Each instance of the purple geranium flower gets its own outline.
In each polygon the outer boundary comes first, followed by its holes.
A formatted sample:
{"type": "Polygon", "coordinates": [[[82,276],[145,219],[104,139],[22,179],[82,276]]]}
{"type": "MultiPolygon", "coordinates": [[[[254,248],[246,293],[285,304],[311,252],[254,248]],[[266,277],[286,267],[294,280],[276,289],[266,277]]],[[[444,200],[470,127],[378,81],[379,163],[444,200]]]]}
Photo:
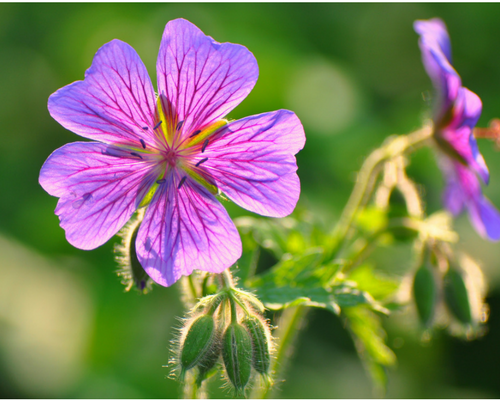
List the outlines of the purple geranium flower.
{"type": "Polygon", "coordinates": [[[481,236],[494,240],[500,240],[500,215],[497,210],[482,193],[481,187],[478,176],[487,184],[489,179],[489,172],[473,135],[473,130],[481,114],[482,106],[480,98],[474,93],[462,86],[460,77],[451,64],[451,49],[450,40],[443,20],[437,19],[415,21],[414,29],[420,36],[419,44],[422,52],[423,64],[432,81],[437,93],[434,121],[434,138],[440,150],[439,163],[447,181],[444,197],[445,206],[452,214],[457,215],[466,208],[473,225],[481,236]]]}
{"type": "Polygon", "coordinates": [[[257,82],[258,70],[256,59],[248,49],[241,45],[216,42],[187,20],[179,19],[168,23],[163,34],[157,63],[158,95],[156,95],[146,69],[135,50],[122,41],[114,40],[99,49],[83,80],[65,86],[50,96],[48,106],[51,116],[63,126],[79,135],[97,141],[69,143],[53,152],[42,167],[39,182],[49,194],[60,198],[55,212],[70,244],[82,249],[93,249],[103,244],[119,231],[138,208],[147,206],[136,240],[136,251],[140,263],[155,282],[167,287],[195,269],[212,272],[220,272],[232,265],[241,255],[241,239],[225,208],[214,198],[219,190],[241,207],[265,216],[282,217],[292,212],[298,200],[300,188],[295,155],[305,144],[303,126],[292,111],[280,110],[230,122],[222,118],[247,96],[257,82]]]}

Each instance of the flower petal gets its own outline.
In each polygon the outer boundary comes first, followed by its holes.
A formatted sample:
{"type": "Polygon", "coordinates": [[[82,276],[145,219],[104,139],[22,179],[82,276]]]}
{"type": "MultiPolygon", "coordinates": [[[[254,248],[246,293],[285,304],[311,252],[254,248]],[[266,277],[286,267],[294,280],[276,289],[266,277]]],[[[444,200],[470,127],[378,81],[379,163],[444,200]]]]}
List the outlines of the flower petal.
{"type": "Polygon", "coordinates": [[[150,145],[154,144],[152,128],[154,124],[155,96],[151,81],[144,65],[134,49],[127,44],[116,39],[101,47],[96,54],[90,68],[86,71],[85,80],[75,82],[60,89],[50,96],[48,106],[51,116],[63,126],[81,136],[106,143],[127,142],[139,143],[141,138],[150,145]]]}
{"type": "Polygon", "coordinates": [[[440,133],[445,140],[456,150],[472,169],[476,171],[485,183],[488,183],[489,177],[489,172],[484,160],[478,149],[477,143],[473,135],[473,130],[480,116],[482,109],[482,103],[479,97],[467,88],[461,87],[453,108],[452,118],[448,125],[440,133]]]}
{"type": "Polygon", "coordinates": [[[294,154],[304,147],[305,137],[302,125],[297,117],[293,112],[286,109],[244,118],[230,123],[221,130],[207,147],[203,155],[209,159],[203,164],[209,173],[216,181],[218,186],[229,198],[242,207],[265,216],[282,217],[291,213],[295,207],[300,194],[300,183],[296,173],[297,167],[294,154]]]}
{"type": "Polygon", "coordinates": [[[182,275],[190,275],[194,269],[211,272],[219,273],[234,264],[241,255],[242,249],[238,232],[223,206],[204,188],[188,178],[179,190],[177,181],[174,182],[173,174],[170,174],[164,184],[160,185],[147,210],[137,236],[136,249],[139,260],[144,269],[156,283],[165,286],[169,286],[176,282],[182,275]]]}
{"type": "Polygon", "coordinates": [[[246,47],[230,43],[219,43],[204,34],[201,30],[191,23],[182,19],[177,19],[167,24],[163,35],[157,63],[158,83],[159,93],[166,96],[171,109],[169,114],[177,114],[178,121],[183,121],[182,131],[185,136],[214,122],[223,117],[241,102],[253,88],[258,78],[258,68],[256,59],[246,47]]]}
{"type": "Polygon", "coordinates": [[[51,154],[42,167],[39,179],[41,186],[51,195],[60,197],[55,213],[59,216],[61,227],[65,230],[68,242],[80,249],[93,249],[101,245],[111,238],[130,218],[140,201],[148,181],[148,173],[150,169],[147,163],[130,159],[113,157],[105,154],[107,145],[93,142],[78,142],[68,144],[58,149],[51,154]]]}
{"type": "Polygon", "coordinates": [[[446,207],[456,216],[466,207],[471,221],[471,222],[478,233],[483,237],[493,240],[500,240],[500,213],[482,193],[481,186],[479,181],[475,173],[465,166],[455,161],[450,162],[443,158],[440,164],[443,168],[447,181],[444,199],[446,207]]]}
{"type": "Polygon", "coordinates": [[[473,199],[468,205],[469,218],[478,233],[484,238],[496,241],[500,240],[500,213],[491,203],[486,197],[481,194],[479,194],[477,198],[473,199]]]}
{"type": "Polygon", "coordinates": [[[458,91],[461,86],[461,81],[460,77],[451,64],[451,46],[449,36],[447,32],[446,27],[442,20],[436,18],[429,20],[419,20],[414,23],[414,29],[420,36],[419,44],[422,54],[422,60],[425,68],[433,83],[438,93],[438,114],[437,118],[438,120],[444,117],[456,98],[458,91]]]}

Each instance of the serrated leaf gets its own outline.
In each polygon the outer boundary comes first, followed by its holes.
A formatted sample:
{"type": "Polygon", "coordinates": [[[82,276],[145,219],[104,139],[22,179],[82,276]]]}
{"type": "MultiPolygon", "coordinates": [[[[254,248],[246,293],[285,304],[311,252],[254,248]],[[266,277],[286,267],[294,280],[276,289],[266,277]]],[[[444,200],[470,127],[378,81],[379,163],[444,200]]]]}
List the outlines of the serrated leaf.
{"type": "Polygon", "coordinates": [[[386,313],[387,311],[376,302],[370,294],[358,289],[355,282],[336,280],[334,285],[330,285],[333,275],[337,273],[340,264],[332,264],[325,266],[319,265],[323,259],[323,252],[322,248],[311,249],[302,256],[285,256],[277,265],[267,272],[249,281],[251,287],[255,289],[260,300],[270,309],[276,310],[301,304],[314,307],[325,308],[338,315],[341,308],[365,305],[377,311],[386,313]]]}
{"type": "Polygon", "coordinates": [[[354,340],[358,354],[377,387],[385,388],[387,381],[385,367],[394,365],[396,361],[396,357],[392,350],[385,344],[385,340],[386,334],[382,327],[380,317],[365,307],[351,307],[343,310],[343,313],[346,318],[348,327],[354,340]]]}
{"type": "Polygon", "coordinates": [[[356,282],[358,289],[369,293],[376,300],[381,301],[386,299],[397,291],[400,285],[399,281],[393,278],[391,278],[375,270],[373,266],[369,264],[365,264],[357,267],[348,275],[348,279],[356,282]]]}
{"type": "Polygon", "coordinates": [[[266,285],[255,288],[259,299],[264,303],[266,307],[272,310],[276,310],[299,305],[304,305],[313,307],[324,308],[338,315],[341,310],[335,299],[334,295],[326,289],[321,287],[310,288],[285,286],[279,287],[271,285],[266,285]]]}
{"type": "MultiPolygon", "coordinates": [[[[262,286],[269,283],[279,287],[282,286],[295,285],[300,282],[304,283],[314,275],[314,270],[322,263],[324,256],[324,250],[321,248],[313,248],[308,250],[303,254],[299,256],[293,256],[289,254],[285,254],[277,264],[268,271],[255,278],[250,282],[251,286],[262,286]]],[[[318,278],[314,278],[314,282],[317,284],[318,278]]]]}

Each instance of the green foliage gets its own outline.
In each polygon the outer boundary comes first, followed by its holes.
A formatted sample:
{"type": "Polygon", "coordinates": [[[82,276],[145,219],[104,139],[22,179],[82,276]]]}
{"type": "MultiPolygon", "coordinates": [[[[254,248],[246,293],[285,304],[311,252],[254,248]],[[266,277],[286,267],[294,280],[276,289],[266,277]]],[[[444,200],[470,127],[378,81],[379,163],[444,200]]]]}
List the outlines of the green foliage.
{"type": "Polygon", "coordinates": [[[292,306],[303,305],[324,308],[338,315],[343,307],[351,307],[362,304],[384,313],[385,309],[367,292],[359,290],[356,286],[356,282],[345,280],[340,272],[342,263],[336,262],[325,265],[320,264],[324,258],[324,252],[320,247],[306,251],[303,255],[293,256],[285,255],[279,263],[265,273],[255,278],[249,282],[250,286],[256,290],[258,296],[269,309],[276,310],[292,306]]]}
{"type": "Polygon", "coordinates": [[[413,292],[418,314],[423,325],[427,327],[431,324],[436,305],[437,297],[437,288],[433,272],[429,266],[424,264],[418,268],[415,274],[413,282],[413,292]]]}
{"type": "Polygon", "coordinates": [[[453,315],[461,322],[465,324],[470,324],[472,321],[472,315],[468,291],[465,283],[464,278],[460,272],[450,267],[443,279],[443,284],[446,304],[453,315]]]}
{"type": "Polygon", "coordinates": [[[396,357],[392,350],[385,344],[386,334],[382,327],[380,318],[367,308],[358,306],[344,309],[343,314],[348,322],[347,326],[352,335],[359,355],[369,373],[379,390],[384,391],[387,383],[386,367],[394,365],[396,361],[396,357]]]}

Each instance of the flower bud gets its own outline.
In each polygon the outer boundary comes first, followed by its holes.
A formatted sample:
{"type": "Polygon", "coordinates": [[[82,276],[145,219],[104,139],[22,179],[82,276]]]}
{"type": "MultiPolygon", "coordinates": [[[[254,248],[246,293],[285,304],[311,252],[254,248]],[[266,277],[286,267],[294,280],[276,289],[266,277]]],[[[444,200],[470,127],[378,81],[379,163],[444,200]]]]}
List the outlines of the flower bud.
{"type": "Polygon", "coordinates": [[[462,274],[453,268],[449,268],[443,279],[444,292],[446,305],[452,314],[461,322],[465,324],[470,324],[472,321],[471,305],[470,304],[468,292],[462,274]]]}
{"type": "Polygon", "coordinates": [[[205,363],[213,357],[214,347],[219,340],[214,319],[211,315],[202,315],[195,320],[191,325],[181,345],[181,353],[180,357],[181,371],[181,379],[183,378],[186,371],[198,365],[205,363]]]}
{"type": "Polygon", "coordinates": [[[228,377],[235,388],[237,395],[242,395],[250,377],[252,364],[252,340],[248,331],[242,326],[233,321],[227,328],[224,334],[222,344],[222,353],[225,367],[228,377]]]}
{"type": "Polygon", "coordinates": [[[430,267],[424,264],[416,271],[413,283],[413,293],[418,314],[420,319],[424,326],[428,327],[431,323],[433,317],[436,304],[436,284],[433,273],[430,267]]]}
{"type": "MultiPolygon", "coordinates": [[[[410,216],[408,210],[406,197],[403,194],[398,188],[394,188],[391,192],[389,199],[389,206],[387,216],[390,219],[402,218],[410,216]]],[[[391,228],[391,232],[395,240],[402,242],[413,240],[418,236],[418,232],[416,230],[401,226],[396,228],[391,228]]]]}
{"type": "MultiPolygon", "coordinates": [[[[198,368],[198,375],[196,380],[196,384],[201,388],[202,383],[207,377],[209,373],[216,365],[220,355],[221,349],[221,343],[219,339],[217,339],[214,344],[210,350],[203,359],[199,361],[198,368]]],[[[219,335],[216,336],[219,338],[219,335]]]]}
{"type": "Polygon", "coordinates": [[[269,371],[271,358],[270,355],[270,339],[269,328],[258,318],[254,316],[250,316],[242,322],[250,334],[252,342],[252,365],[256,371],[262,375],[267,375],[269,371]]]}
{"type": "Polygon", "coordinates": [[[119,234],[122,238],[122,242],[115,247],[116,259],[121,267],[117,272],[118,276],[122,276],[122,282],[126,287],[126,291],[129,291],[134,286],[142,293],[146,293],[152,289],[152,280],[143,268],[138,259],[136,252],[136,238],[143,216],[143,211],[139,211],[134,219],[133,217],[122,229],[119,234]]]}

